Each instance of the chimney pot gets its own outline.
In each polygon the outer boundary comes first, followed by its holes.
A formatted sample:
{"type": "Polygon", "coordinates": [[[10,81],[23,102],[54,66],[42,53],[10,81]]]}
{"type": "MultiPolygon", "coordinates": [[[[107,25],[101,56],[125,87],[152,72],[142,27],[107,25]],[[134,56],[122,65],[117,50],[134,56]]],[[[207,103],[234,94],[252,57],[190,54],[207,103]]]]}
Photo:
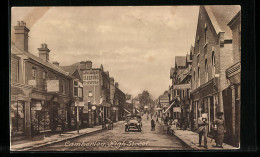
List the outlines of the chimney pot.
{"type": "Polygon", "coordinates": [[[26,23],[23,21],[18,21],[17,24],[17,26],[14,26],[15,34],[15,45],[20,49],[24,51],[28,52],[28,36],[29,38],[28,34],[30,30],[26,27],[26,23]]]}
{"type": "Polygon", "coordinates": [[[45,62],[48,62],[49,60],[49,54],[50,50],[48,49],[47,44],[41,44],[41,48],[38,48],[39,53],[39,57],[45,62]]]}
{"type": "Polygon", "coordinates": [[[90,61],[86,61],[86,69],[92,69],[92,62],[90,61]]]}

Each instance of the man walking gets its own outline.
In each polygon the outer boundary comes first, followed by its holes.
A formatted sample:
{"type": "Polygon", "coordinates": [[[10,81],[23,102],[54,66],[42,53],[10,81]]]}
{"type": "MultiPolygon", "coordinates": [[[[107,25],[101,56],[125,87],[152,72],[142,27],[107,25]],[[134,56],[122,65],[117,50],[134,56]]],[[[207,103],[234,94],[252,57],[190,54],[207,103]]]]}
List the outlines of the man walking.
{"type": "Polygon", "coordinates": [[[198,130],[199,138],[199,147],[203,147],[201,145],[202,137],[204,137],[204,148],[208,149],[206,148],[208,148],[207,146],[207,142],[208,126],[207,114],[205,113],[204,112],[200,118],[199,116],[198,122],[198,126],[199,126],[198,130]]]}

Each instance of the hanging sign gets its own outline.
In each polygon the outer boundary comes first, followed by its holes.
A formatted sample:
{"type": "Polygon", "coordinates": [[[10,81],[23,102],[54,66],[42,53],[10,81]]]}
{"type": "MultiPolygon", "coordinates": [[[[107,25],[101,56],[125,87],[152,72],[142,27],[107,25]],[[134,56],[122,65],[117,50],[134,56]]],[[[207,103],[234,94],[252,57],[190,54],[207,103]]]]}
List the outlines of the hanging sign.
{"type": "Polygon", "coordinates": [[[59,80],[47,80],[47,92],[59,92],[59,80]]]}

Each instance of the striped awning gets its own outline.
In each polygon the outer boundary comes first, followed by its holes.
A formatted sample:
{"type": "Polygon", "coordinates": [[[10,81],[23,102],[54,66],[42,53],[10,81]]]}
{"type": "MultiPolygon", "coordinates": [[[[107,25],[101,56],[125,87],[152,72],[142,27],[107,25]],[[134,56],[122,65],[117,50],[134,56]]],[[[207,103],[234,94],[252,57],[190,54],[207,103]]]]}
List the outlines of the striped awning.
{"type": "Polygon", "coordinates": [[[174,102],[163,112],[165,113],[169,110],[174,103],[176,101],[172,101],[174,102]]]}

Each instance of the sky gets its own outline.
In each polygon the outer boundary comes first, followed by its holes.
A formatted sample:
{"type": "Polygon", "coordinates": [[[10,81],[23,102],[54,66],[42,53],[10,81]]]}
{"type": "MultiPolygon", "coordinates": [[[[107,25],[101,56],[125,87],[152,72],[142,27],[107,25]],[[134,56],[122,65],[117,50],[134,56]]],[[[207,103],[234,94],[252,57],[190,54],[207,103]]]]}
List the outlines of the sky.
{"type": "MultiPolygon", "coordinates": [[[[50,50],[50,62],[58,61],[62,67],[81,61],[91,60],[94,68],[99,68],[102,63],[105,71],[109,71],[110,77],[114,77],[115,81],[119,83],[119,87],[123,92],[136,96],[144,90],[148,90],[155,100],[166,90],[168,90],[170,83],[170,68],[175,65],[174,60],[175,56],[184,56],[189,52],[191,45],[194,45],[198,16],[199,6],[118,6],[116,7],[110,6],[104,7],[13,7],[11,14],[11,23],[12,27],[17,25],[17,21],[26,21],[26,26],[30,29],[29,36],[29,52],[38,56],[38,49],[43,42],[47,44],[50,50]]],[[[11,34],[13,40],[13,28],[11,34]]]]}

